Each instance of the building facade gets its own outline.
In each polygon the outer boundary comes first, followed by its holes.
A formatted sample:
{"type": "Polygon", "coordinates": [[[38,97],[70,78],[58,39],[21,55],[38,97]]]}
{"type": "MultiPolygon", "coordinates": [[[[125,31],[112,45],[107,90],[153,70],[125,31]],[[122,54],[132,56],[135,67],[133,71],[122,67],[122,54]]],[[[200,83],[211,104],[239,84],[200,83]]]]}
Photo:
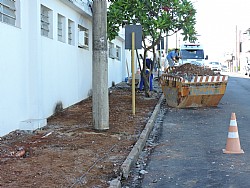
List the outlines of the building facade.
{"type": "Polygon", "coordinates": [[[240,61],[241,72],[246,73],[246,69],[248,69],[247,66],[249,66],[250,62],[250,28],[249,28],[247,29],[246,29],[240,32],[240,36],[239,39],[240,37],[239,46],[239,57],[240,55],[239,59],[240,61]]]}
{"type": "MultiPolygon", "coordinates": [[[[54,114],[56,106],[61,105],[64,109],[90,96],[92,85],[92,18],[91,3],[87,0],[0,0],[0,39],[1,43],[0,60],[1,64],[0,69],[0,85],[1,91],[0,95],[1,99],[0,104],[0,137],[16,129],[29,130],[33,130],[46,125],[48,117],[54,114]]],[[[114,83],[118,83],[124,80],[127,74],[126,65],[126,60],[130,62],[129,56],[126,56],[124,41],[124,35],[122,34],[113,41],[109,42],[109,56],[108,85],[110,86],[114,83]]]]}

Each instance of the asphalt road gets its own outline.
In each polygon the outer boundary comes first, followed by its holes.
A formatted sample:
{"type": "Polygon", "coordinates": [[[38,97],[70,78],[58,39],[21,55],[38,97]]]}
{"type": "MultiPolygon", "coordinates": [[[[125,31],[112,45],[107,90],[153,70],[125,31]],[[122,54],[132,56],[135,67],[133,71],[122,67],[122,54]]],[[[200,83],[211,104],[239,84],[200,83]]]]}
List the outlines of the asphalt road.
{"type": "Polygon", "coordinates": [[[230,76],[225,94],[217,107],[213,108],[177,109],[165,106],[165,111],[163,121],[160,131],[161,135],[156,146],[150,156],[145,169],[147,173],[144,174],[141,185],[136,187],[149,188],[160,188],[183,187],[187,188],[191,187],[240,188],[250,187],[250,95],[250,79],[246,76],[240,77],[230,76]],[[243,154],[223,154],[222,150],[226,146],[228,130],[230,123],[230,118],[233,111],[236,115],[236,119],[238,126],[239,135],[241,146],[245,153],[243,154]]]}

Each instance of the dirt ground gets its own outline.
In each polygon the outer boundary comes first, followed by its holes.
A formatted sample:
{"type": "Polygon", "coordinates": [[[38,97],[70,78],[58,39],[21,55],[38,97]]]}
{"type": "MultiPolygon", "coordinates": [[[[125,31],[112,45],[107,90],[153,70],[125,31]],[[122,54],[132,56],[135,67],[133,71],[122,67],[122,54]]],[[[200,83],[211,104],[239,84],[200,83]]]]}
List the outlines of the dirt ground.
{"type": "Polygon", "coordinates": [[[98,131],[93,129],[92,118],[92,100],[89,98],[58,113],[48,119],[48,125],[38,130],[29,132],[25,131],[16,130],[3,137],[0,137],[0,163],[1,167],[0,174],[0,187],[8,188],[23,187],[72,187],[103,188],[109,186],[109,181],[120,175],[120,167],[128,155],[151,115],[162,93],[160,92],[152,91],[152,98],[145,98],[144,92],[136,92],[136,115],[132,116],[131,100],[131,87],[124,83],[120,83],[110,89],[109,101],[110,113],[109,121],[110,125],[109,130],[103,131],[98,131]]]}

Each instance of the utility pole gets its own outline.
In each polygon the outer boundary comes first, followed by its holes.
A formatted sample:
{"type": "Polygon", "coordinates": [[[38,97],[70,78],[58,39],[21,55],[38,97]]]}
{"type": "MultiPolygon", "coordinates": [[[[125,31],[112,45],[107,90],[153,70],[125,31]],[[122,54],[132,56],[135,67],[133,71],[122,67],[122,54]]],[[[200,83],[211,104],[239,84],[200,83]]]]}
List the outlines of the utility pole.
{"type": "Polygon", "coordinates": [[[238,29],[236,24],[236,51],[235,55],[236,65],[236,70],[234,71],[238,72],[238,29]]]}
{"type": "Polygon", "coordinates": [[[165,55],[164,64],[164,68],[167,66],[166,57],[168,54],[168,33],[167,31],[166,40],[166,44],[165,49],[166,47],[165,51],[165,55]]]}
{"type": "Polygon", "coordinates": [[[107,45],[107,4],[106,0],[93,0],[93,20],[92,35],[93,40],[92,69],[92,90],[93,92],[92,97],[92,101],[93,107],[92,105],[93,121],[94,129],[101,130],[105,130],[109,129],[109,107],[108,84],[108,68],[107,45]]]}
{"type": "Polygon", "coordinates": [[[176,42],[175,40],[176,44],[176,47],[175,47],[177,50],[177,40],[178,36],[177,38],[178,35],[176,31],[176,42]]]}

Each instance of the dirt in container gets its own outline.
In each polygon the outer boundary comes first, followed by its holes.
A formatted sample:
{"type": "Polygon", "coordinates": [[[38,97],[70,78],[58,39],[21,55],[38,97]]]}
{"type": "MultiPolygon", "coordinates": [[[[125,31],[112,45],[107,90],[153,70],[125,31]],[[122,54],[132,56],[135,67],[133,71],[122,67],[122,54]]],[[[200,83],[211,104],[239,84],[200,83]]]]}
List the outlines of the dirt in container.
{"type": "Polygon", "coordinates": [[[166,70],[166,74],[162,74],[161,81],[162,89],[166,99],[167,104],[172,107],[183,108],[217,106],[223,96],[226,89],[227,77],[215,72],[210,69],[203,67],[191,64],[185,64],[178,67],[169,68],[166,70]]]}
{"type": "Polygon", "coordinates": [[[189,64],[191,63],[187,63],[180,66],[167,69],[166,72],[171,75],[176,76],[184,77],[193,75],[202,76],[213,76],[220,75],[220,73],[216,73],[209,68],[202,67],[197,65],[189,64]]]}

